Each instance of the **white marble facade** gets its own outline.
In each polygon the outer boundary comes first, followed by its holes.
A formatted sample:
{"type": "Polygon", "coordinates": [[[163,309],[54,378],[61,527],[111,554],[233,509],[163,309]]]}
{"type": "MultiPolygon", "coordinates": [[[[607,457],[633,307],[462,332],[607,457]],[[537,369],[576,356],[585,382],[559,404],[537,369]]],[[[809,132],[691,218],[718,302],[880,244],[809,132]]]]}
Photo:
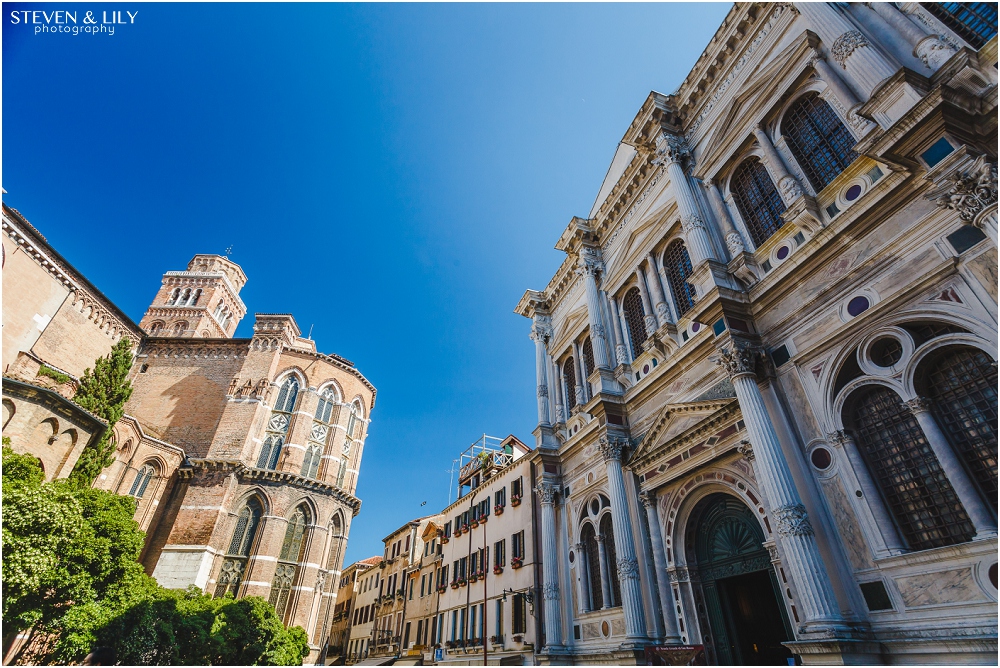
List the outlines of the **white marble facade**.
{"type": "Polygon", "coordinates": [[[592,212],[572,219],[556,244],[566,259],[544,290],[527,290],[516,311],[532,321],[538,400],[537,446],[548,462],[542,525],[556,530],[542,538],[545,637],[557,640],[538,648],[542,663],[642,663],[668,646],[703,645],[708,663],[783,662],[794,655],[804,663],[992,663],[997,659],[997,354],[996,5],[967,4],[960,15],[918,3],[752,3],[735,5],[680,89],[668,96],[652,92],[625,133],[592,212]]]}

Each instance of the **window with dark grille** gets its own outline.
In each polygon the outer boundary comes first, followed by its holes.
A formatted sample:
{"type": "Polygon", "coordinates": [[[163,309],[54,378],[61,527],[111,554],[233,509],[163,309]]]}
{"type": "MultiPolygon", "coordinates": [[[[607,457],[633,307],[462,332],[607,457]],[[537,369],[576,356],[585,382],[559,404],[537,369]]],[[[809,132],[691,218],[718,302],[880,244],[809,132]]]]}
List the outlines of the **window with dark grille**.
{"type": "Polygon", "coordinates": [[[968,333],[965,329],[954,325],[931,321],[917,321],[903,324],[902,326],[912,337],[917,347],[930,340],[946,334],[957,333],[968,333]]]}
{"type": "Polygon", "coordinates": [[[816,93],[803,96],[788,109],[782,122],[782,129],[791,149],[816,191],[820,191],[858,157],[853,150],[855,139],[841,122],[831,107],[816,93]]]}
{"type": "Polygon", "coordinates": [[[960,3],[954,2],[932,3],[921,2],[921,6],[926,9],[975,49],[979,49],[997,34],[998,17],[997,3],[960,3]]]}
{"type": "Polygon", "coordinates": [[[932,399],[935,415],[956,448],[984,497],[996,510],[998,495],[998,435],[997,431],[998,407],[998,376],[996,364],[982,350],[966,347],[949,348],[935,359],[928,362],[925,379],[928,396],[932,399]]]}
{"type": "Polygon", "coordinates": [[[695,292],[693,286],[687,281],[693,270],[690,258],[683,241],[679,239],[671,243],[664,252],[663,263],[671,290],[678,310],[678,316],[683,315],[693,307],[695,302],[695,292]]]}
{"type": "Polygon", "coordinates": [[[581,540],[583,544],[585,554],[590,598],[589,610],[600,610],[603,606],[603,597],[600,570],[599,548],[594,527],[588,522],[584,527],[581,533],[581,540]]]}
{"type": "Polygon", "coordinates": [[[263,508],[257,499],[251,498],[237,516],[237,521],[222,568],[217,580],[215,596],[219,597],[229,593],[238,595],[247,560],[252,549],[263,508]]]}
{"type": "Polygon", "coordinates": [[[622,605],[620,586],[617,567],[614,566],[618,564],[614,538],[612,518],[610,514],[605,514],[600,521],[600,532],[604,542],[609,573],[611,596],[610,607],[618,607],[622,605]]]}
{"type": "Polygon", "coordinates": [[[640,291],[636,286],[626,292],[622,301],[624,314],[634,358],[642,353],[642,343],[646,340],[647,336],[644,319],[645,315],[640,291]]]}
{"type": "Polygon", "coordinates": [[[272,585],[269,601],[274,608],[279,618],[284,621],[287,612],[291,589],[295,583],[299,570],[299,564],[303,559],[305,544],[305,530],[308,523],[308,518],[304,508],[300,505],[294,512],[288,523],[272,585]]]}
{"type": "Polygon", "coordinates": [[[575,366],[573,358],[569,357],[564,363],[563,368],[563,372],[566,388],[567,409],[572,409],[577,405],[576,388],[575,366]]]}
{"type": "Polygon", "coordinates": [[[595,367],[594,356],[591,338],[588,336],[585,340],[582,349],[582,358],[583,358],[585,374],[589,377],[593,372],[595,367]]]}
{"type": "Polygon", "coordinates": [[[758,159],[753,158],[742,163],[733,174],[731,188],[735,203],[746,225],[754,243],[758,247],[784,225],[781,215],[786,208],[765,167],[758,159]]]}
{"type": "Polygon", "coordinates": [[[899,362],[903,354],[903,349],[901,343],[896,339],[892,337],[885,337],[879,339],[873,343],[870,349],[870,355],[873,362],[879,366],[885,368],[889,368],[899,362]]]}
{"type": "Polygon", "coordinates": [[[913,550],[921,550],[969,541],[975,534],[974,527],[941,467],[916,419],[893,390],[882,387],[866,387],[854,403],[852,414],[859,449],[873,474],[906,541],[913,550]]]}

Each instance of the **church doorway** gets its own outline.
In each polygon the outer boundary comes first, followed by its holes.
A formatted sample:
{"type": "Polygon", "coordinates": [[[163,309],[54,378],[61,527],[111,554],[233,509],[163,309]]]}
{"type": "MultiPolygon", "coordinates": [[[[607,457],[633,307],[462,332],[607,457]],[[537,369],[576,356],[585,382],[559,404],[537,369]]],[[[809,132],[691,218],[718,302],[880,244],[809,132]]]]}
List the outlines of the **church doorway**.
{"type": "Polygon", "coordinates": [[[781,643],[793,639],[785,608],[781,601],[781,590],[767,549],[763,547],[764,534],[752,510],[734,496],[718,493],[702,499],[692,514],[688,534],[693,540],[689,545],[689,554],[697,565],[709,629],[703,629],[705,644],[713,649],[715,662],[722,665],[785,665],[792,655],[781,643]]]}

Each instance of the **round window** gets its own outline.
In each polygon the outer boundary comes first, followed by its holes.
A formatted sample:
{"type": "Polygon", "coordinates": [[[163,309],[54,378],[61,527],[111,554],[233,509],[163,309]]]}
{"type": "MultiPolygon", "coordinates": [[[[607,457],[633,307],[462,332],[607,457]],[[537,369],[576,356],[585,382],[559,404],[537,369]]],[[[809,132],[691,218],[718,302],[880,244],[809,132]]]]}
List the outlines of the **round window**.
{"type": "Polygon", "coordinates": [[[600,505],[598,500],[594,499],[590,504],[592,514],[596,516],[600,509],[600,505]]]}
{"type": "Polygon", "coordinates": [[[853,318],[859,315],[870,307],[870,302],[868,298],[863,296],[857,296],[848,302],[847,311],[853,318]]]}
{"type": "Polygon", "coordinates": [[[862,186],[855,184],[848,188],[845,194],[845,199],[848,201],[853,201],[857,199],[862,193],[862,186]]]}
{"type": "Polygon", "coordinates": [[[811,454],[811,461],[816,468],[822,470],[829,468],[832,463],[832,458],[829,450],[818,446],[811,454]]]}
{"type": "Polygon", "coordinates": [[[782,245],[784,246],[779,247],[776,253],[777,260],[784,260],[789,254],[790,250],[788,246],[782,245]]]}
{"type": "Polygon", "coordinates": [[[877,365],[884,368],[888,368],[893,366],[900,361],[903,355],[903,349],[901,344],[897,339],[890,337],[877,339],[870,347],[870,359],[877,365]]]}

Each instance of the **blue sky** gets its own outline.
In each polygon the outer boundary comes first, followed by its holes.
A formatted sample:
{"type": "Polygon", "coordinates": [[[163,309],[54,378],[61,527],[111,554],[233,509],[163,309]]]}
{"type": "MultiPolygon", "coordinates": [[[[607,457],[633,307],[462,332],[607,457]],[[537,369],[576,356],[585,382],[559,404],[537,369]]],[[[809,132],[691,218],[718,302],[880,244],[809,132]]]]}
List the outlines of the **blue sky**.
{"type": "MultiPolygon", "coordinates": [[[[381,538],[411,518],[447,504],[450,461],[481,434],[516,435],[530,444],[536,419],[534,360],[528,321],[511,313],[525,288],[543,288],[563,258],[552,247],[572,215],[587,216],[621,137],[651,89],[670,93],[679,85],[732,5],[728,4],[593,4],[429,5],[115,4],[47,5],[3,3],[3,184],[6,202],[21,211],[59,250],[137,322],[157,290],[163,271],[182,269],[195,253],[222,253],[229,246],[250,279],[241,294],[251,312],[291,312],[322,349],[351,359],[379,390],[357,492],[364,505],[353,525],[347,563],[382,552],[381,538]],[[101,11],[138,10],[134,24],[117,26],[114,35],[33,34],[32,26],[10,21],[13,10],[56,8],[101,11]]],[[[241,323],[236,336],[251,334],[252,314],[241,323]]]]}

